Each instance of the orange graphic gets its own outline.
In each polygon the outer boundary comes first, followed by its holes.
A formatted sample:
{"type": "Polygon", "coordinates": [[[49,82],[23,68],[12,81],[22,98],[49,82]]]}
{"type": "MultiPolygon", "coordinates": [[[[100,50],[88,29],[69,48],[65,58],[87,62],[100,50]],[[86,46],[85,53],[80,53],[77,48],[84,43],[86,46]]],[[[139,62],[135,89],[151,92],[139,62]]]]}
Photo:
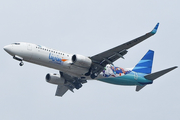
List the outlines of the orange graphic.
{"type": "Polygon", "coordinates": [[[66,61],[68,60],[66,59],[61,59],[61,61],[65,62],[66,61]]]}

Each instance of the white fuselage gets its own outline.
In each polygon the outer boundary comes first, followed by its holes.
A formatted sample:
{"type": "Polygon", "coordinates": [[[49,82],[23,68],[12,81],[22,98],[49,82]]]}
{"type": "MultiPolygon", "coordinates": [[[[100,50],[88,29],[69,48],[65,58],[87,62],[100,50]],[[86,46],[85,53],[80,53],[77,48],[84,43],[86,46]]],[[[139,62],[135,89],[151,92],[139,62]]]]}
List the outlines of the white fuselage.
{"type": "Polygon", "coordinates": [[[75,65],[72,64],[72,54],[65,53],[57,50],[52,49],[42,46],[34,44],[21,42],[20,42],[5,46],[4,48],[9,54],[13,56],[17,56],[23,59],[22,61],[25,61],[40,65],[55,69],[60,71],[68,73],[68,74],[76,77],[80,77],[84,76],[84,74],[88,72],[89,68],[86,68],[75,65]]]}

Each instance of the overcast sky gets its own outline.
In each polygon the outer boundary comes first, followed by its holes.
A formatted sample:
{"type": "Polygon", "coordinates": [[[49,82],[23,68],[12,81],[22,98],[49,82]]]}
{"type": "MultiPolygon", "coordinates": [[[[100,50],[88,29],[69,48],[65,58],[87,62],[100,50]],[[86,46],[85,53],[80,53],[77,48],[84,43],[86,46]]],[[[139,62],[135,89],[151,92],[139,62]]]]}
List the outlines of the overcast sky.
{"type": "Polygon", "coordinates": [[[1,71],[0,98],[0,120],[54,120],[58,119],[65,120],[121,120],[174,120],[180,120],[180,80],[178,76],[180,72],[179,68],[159,78],[151,85],[147,86],[137,93],[134,86],[121,86],[113,85],[97,81],[89,81],[79,90],[75,90],[75,94],[68,91],[63,97],[55,97],[56,86],[46,82],[45,77],[47,73],[57,73],[59,71],[25,62],[23,67],[19,67],[19,62],[15,60],[3,50],[3,46],[16,42],[28,42],[46,46],[66,52],[75,54],[75,53],[87,56],[92,56],[140,36],[152,30],[159,21],[160,25],[157,34],[143,42],[132,48],[129,51],[125,56],[125,60],[121,59],[115,62],[116,66],[127,68],[134,67],[143,56],[149,49],[154,50],[155,54],[152,72],[155,72],[173,66],[180,66],[180,52],[179,47],[180,35],[180,0],[153,0],[149,1],[141,0],[52,0],[0,0],[0,34],[1,60],[0,67],[1,71]]]}

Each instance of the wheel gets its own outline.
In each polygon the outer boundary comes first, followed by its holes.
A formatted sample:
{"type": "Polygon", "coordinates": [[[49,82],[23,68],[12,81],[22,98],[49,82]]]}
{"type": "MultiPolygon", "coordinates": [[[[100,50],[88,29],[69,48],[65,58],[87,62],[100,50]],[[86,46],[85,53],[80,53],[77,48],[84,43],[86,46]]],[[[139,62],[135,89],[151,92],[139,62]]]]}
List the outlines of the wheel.
{"type": "Polygon", "coordinates": [[[91,78],[93,79],[97,77],[97,73],[93,73],[92,75],[91,73],[91,78]]]}
{"type": "Polygon", "coordinates": [[[85,74],[85,76],[89,76],[91,72],[92,68],[88,69],[90,70],[85,74]]]}
{"type": "Polygon", "coordinates": [[[74,83],[73,83],[75,88],[78,89],[82,87],[82,84],[78,81],[74,81],[74,83]]]}
{"type": "Polygon", "coordinates": [[[21,61],[19,65],[22,66],[25,64],[21,61]]]}
{"type": "Polygon", "coordinates": [[[78,89],[82,87],[82,84],[80,83],[76,83],[75,86],[76,89],[78,89]]]}
{"type": "Polygon", "coordinates": [[[89,76],[90,74],[90,72],[89,72],[85,74],[85,76],[89,76]]]}

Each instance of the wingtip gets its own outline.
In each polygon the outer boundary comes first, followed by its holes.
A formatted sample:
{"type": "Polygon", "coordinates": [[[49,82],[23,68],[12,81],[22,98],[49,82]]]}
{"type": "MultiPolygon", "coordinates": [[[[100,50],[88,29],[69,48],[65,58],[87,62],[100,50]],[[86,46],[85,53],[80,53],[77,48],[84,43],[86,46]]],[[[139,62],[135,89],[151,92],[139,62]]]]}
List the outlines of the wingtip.
{"type": "Polygon", "coordinates": [[[152,29],[151,33],[154,34],[156,33],[159,26],[159,23],[157,23],[153,30],[152,29]]]}
{"type": "Polygon", "coordinates": [[[178,66],[175,66],[174,69],[178,68],[178,66]]]}

